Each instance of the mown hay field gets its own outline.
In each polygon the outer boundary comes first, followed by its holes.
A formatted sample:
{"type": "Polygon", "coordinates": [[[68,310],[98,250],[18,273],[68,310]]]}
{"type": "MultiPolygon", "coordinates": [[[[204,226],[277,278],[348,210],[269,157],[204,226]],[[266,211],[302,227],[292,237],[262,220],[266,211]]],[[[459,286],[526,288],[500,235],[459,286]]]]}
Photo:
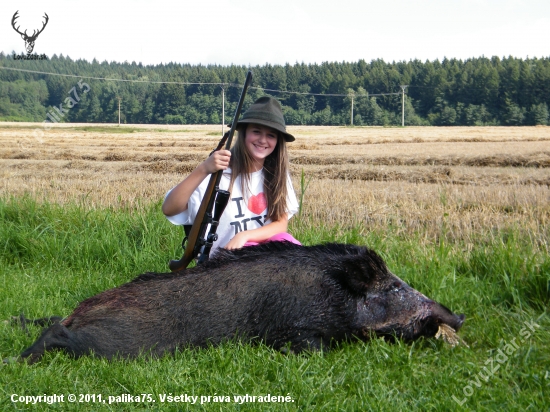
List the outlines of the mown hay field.
{"type": "Polygon", "coordinates": [[[8,320],[22,312],[31,318],[52,315],[67,316],[81,300],[129,281],[144,271],[167,271],[167,260],[181,256],[181,230],[169,224],[159,210],[164,195],[214,149],[222,133],[219,126],[102,125],[60,124],[46,130],[40,124],[0,123],[0,319],[0,357],[13,360],[0,368],[0,409],[63,410],[286,410],[347,411],[370,410],[548,410],[550,382],[550,274],[549,241],[550,198],[550,127],[396,128],[358,127],[289,127],[297,139],[289,145],[293,184],[303,204],[301,214],[291,219],[290,231],[306,245],[332,241],[368,245],[383,256],[391,270],[413,287],[457,313],[465,313],[467,319],[459,334],[468,345],[453,347],[438,339],[390,343],[380,339],[346,342],[326,352],[286,356],[267,347],[233,340],[207,349],[183,348],[163,358],[107,361],[88,357],[78,359],[53,351],[35,365],[13,362],[14,357],[35,340],[41,328],[30,326],[25,332],[8,320]],[[112,396],[150,394],[154,402],[95,403],[91,402],[23,405],[11,396],[66,394],[112,396]],[[162,395],[223,396],[223,403],[162,403],[162,395]],[[233,396],[290,396],[289,403],[234,403],[233,396]]]}

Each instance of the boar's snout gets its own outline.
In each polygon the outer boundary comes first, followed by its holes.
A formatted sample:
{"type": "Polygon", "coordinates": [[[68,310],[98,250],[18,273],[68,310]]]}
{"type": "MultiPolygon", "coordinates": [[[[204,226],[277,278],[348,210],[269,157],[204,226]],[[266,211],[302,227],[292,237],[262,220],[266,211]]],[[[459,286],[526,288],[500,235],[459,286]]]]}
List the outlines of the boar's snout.
{"type": "Polygon", "coordinates": [[[465,315],[456,315],[444,306],[415,290],[399,279],[395,277],[384,286],[367,294],[364,299],[358,302],[357,322],[364,337],[368,337],[370,332],[374,332],[379,336],[387,337],[391,340],[395,337],[399,337],[407,341],[415,340],[422,336],[427,337],[434,337],[442,324],[447,325],[456,331],[460,329],[465,320],[465,315]]]}
{"type": "Polygon", "coordinates": [[[452,312],[446,307],[432,300],[428,300],[426,303],[426,311],[427,315],[425,319],[426,322],[424,328],[423,334],[430,337],[436,334],[441,324],[447,325],[457,331],[461,328],[464,322],[465,318],[464,314],[457,315],[452,312]]]}

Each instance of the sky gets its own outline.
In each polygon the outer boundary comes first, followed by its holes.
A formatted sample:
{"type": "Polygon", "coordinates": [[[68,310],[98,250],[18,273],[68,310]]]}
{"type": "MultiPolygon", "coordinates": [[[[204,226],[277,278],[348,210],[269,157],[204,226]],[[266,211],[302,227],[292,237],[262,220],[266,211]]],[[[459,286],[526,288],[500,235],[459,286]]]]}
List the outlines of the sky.
{"type": "Polygon", "coordinates": [[[94,1],[72,0],[1,0],[0,5],[0,52],[25,54],[24,41],[11,25],[12,16],[19,11],[16,27],[29,34],[42,27],[44,12],[49,16],[48,24],[36,40],[34,53],[47,55],[60,54],[78,59],[156,64],[172,62],[193,64],[244,65],[315,63],[382,59],[386,61],[433,60],[447,58],[467,59],[484,56],[544,57],[550,57],[550,0],[283,0],[271,1],[215,0],[171,1],[155,0],[98,0],[94,1]]]}

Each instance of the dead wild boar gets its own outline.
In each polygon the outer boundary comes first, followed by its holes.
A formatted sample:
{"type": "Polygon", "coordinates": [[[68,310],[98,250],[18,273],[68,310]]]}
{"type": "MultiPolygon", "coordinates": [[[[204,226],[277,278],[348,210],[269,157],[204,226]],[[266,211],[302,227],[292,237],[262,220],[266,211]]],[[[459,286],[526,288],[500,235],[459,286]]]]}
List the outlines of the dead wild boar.
{"type": "Polygon", "coordinates": [[[442,325],[458,331],[464,320],[464,315],[459,316],[415,290],[390,272],[381,258],[369,248],[340,244],[300,246],[285,242],[273,242],[234,251],[222,250],[206,264],[180,272],[163,274],[147,273],[128,283],[84,300],[68,317],[46,329],[35,343],[20,355],[34,363],[48,350],[63,349],[75,356],[91,354],[108,358],[115,356],[132,357],[142,353],[161,355],[187,345],[202,347],[237,337],[251,341],[260,340],[277,349],[290,347],[293,352],[329,348],[333,343],[356,338],[367,340],[374,335],[401,338],[408,341],[424,336],[433,337],[442,325]]]}

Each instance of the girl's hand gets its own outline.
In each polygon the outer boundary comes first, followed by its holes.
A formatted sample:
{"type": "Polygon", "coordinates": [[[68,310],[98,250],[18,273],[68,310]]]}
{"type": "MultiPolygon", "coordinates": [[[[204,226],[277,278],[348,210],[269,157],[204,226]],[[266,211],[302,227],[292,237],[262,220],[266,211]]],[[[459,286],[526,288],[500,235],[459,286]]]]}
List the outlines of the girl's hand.
{"type": "Polygon", "coordinates": [[[231,155],[231,152],[227,150],[220,150],[216,151],[204,161],[201,165],[204,169],[207,174],[212,174],[220,170],[224,170],[228,168],[231,155]]]}
{"type": "Polygon", "coordinates": [[[248,240],[247,237],[246,231],[241,231],[243,232],[240,232],[232,238],[224,248],[228,250],[239,249],[243,247],[248,240]]]}

